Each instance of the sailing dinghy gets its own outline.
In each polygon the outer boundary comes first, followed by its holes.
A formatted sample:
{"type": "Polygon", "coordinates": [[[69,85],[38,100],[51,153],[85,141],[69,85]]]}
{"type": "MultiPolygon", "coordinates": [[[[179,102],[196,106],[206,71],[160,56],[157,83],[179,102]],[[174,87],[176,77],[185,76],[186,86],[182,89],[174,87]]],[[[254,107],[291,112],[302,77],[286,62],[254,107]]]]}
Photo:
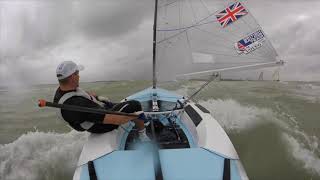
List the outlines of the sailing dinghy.
{"type": "Polygon", "coordinates": [[[137,131],[133,123],[127,123],[120,128],[106,134],[91,134],[82,150],[73,179],[78,180],[100,180],[127,179],[148,180],[157,179],[174,180],[179,179],[184,180],[188,179],[241,180],[249,179],[241,163],[238,155],[232,143],[226,133],[216,120],[211,116],[210,112],[199,104],[192,102],[190,98],[181,96],[158,87],[158,82],[174,80],[179,77],[190,78],[201,76],[214,77],[215,73],[239,69],[256,68],[281,65],[282,61],[278,60],[277,53],[261,28],[245,6],[242,1],[222,0],[155,0],[153,59],[153,86],[128,97],[122,101],[133,100],[139,101],[142,105],[148,120],[147,133],[156,145],[146,146],[137,144],[137,131]]]}

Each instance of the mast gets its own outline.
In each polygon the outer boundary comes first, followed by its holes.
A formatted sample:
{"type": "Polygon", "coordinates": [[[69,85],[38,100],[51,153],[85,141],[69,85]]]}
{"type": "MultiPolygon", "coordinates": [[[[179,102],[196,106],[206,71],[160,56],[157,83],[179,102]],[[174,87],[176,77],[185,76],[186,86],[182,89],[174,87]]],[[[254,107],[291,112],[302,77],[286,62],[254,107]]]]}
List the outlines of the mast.
{"type": "Polygon", "coordinates": [[[157,22],[157,12],[158,0],[155,0],[154,22],[153,29],[153,89],[157,88],[156,87],[157,80],[156,75],[156,38],[157,22]]]}

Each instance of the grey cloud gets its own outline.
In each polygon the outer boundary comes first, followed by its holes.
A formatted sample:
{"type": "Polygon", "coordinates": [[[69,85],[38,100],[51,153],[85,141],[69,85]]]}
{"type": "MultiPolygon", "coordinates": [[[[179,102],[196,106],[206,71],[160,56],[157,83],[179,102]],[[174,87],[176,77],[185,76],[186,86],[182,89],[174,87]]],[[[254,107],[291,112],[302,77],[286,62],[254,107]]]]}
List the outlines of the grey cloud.
{"type": "Polygon", "coordinates": [[[21,41],[29,43],[36,49],[60,43],[64,41],[69,34],[71,28],[69,22],[72,16],[69,9],[71,4],[67,2],[63,3],[48,3],[42,4],[37,8],[33,20],[26,12],[21,16],[23,16],[21,25],[24,29],[23,40],[21,41]]]}
{"type": "Polygon", "coordinates": [[[2,12],[0,15],[0,31],[4,31],[3,27],[7,27],[7,32],[1,33],[0,40],[2,56],[11,57],[15,58],[21,56],[49,47],[58,45],[66,41],[69,37],[77,34],[81,34],[89,38],[102,38],[118,36],[129,32],[133,30],[146,18],[150,15],[153,7],[151,1],[145,0],[130,0],[108,1],[42,1],[13,1],[14,3],[7,1],[0,1],[0,9],[2,12]],[[6,47],[10,42],[14,48],[6,47]],[[11,9],[18,11],[16,12],[10,12],[11,9]]]}
{"type": "Polygon", "coordinates": [[[147,0],[121,0],[119,1],[112,1],[114,2],[107,1],[94,3],[90,2],[82,3],[75,3],[74,6],[76,18],[76,23],[79,27],[77,28],[88,36],[95,37],[111,37],[118,36],[122,34],[127,33],[131,31],[139,25],[144,19],[152,16],[153,7],[151,1],[147,0]]]}
{"type": "Polygon", "coordinates": [[[2,57],[17,59],[17,57],[25,55],[49,46],[53,46],[64,41],[69,32],[68,20],[71,16],[69,9],[70,9],[70,3],[66,2],[55,3],[51,3],[39,1],[13,1],[13,3],[6,1],[0,1],[0,9],[2,12],[0,15],[0,25],[2,26],[0,29],[1,34],[0,39],[2,57]],[[10,43],[14,47],[9,47],[10,43]]]}
{"type": "Polygon", "coordinates": [[[316,0],[280,0],[271,0],[267,1],[259,0],[248,0],[247,4],[251,11],[274,44],[280,55],[286,56],[295,54],[308,55],[315,55],[320,54],[320,48],[319,50],[320,42],[316,40],[320,38],[320,28],[318,24],[318,19],[320,18],[320,14],[317,7],[320,7],[320,2],[316,0]]]}
{"type": "Polygon", "coordinates": [[[308,20],[294,22],[293,24],[288,24],[288,26],[286,27],[281,27],[281,29],[278,29],[276,33],[272,37],[277,40],[277,44],[279,44],[278,50],[283,53],[285,54],[292,55],[294,54],[299,55],[297,54],[306,55],[315,55],[320,54],[320,42],[316,40],[320,38],[320,29],[317,29],[309,26],[313,24],[314,24],[316,20],[310,19],[306,19],[308,20]]]}
{"type": "MultiPolygon", "coordinates": [[[[11,7],[18,12],[5,14],[10,8],[5,11],[1,11],[5,7],[2,2],[10,1],[0,1],[0,33],[4,34],[3,23],[9,24],[9,31],[4,42],[0,35],[0,83],[6,82],[10,76],[15,81],[46,82],[56,82],[53,75],[56,65],[64,58],[77,60],[88,67],[83,73],[82,79],[86,81],[113,79],[121,79],[129,76],[135,79],[146,78],[145,74],[151,74],[152,40],[153,0],[109,0],[105,1],[91,0],[78,1],[74,0],[57,1],[49,0],[34,0],[30,1],[14,0],[22,3],[18,6],[11,7]],[[120,47],[112,51],[110,44],[115,44],[120,47]],[[39,72],[43,76],[38,76],[35,72],[39,72]],[[17,66],[14,64],[22,64],[17,66]]],[[[244,2],[256,18],[281,55],[288,62],[283,69],[283,77],[291,80],[300,79],[304,80],[319,78],[319,70],[320,44],[318,40],[320,36],[320,27],[317,21],[320,17],[318,10],[320,6],[320,2],[316,0],[248,0],[244,2]],[[309,16],[309,18],[298,20],[301,15],[309,16]]]]}

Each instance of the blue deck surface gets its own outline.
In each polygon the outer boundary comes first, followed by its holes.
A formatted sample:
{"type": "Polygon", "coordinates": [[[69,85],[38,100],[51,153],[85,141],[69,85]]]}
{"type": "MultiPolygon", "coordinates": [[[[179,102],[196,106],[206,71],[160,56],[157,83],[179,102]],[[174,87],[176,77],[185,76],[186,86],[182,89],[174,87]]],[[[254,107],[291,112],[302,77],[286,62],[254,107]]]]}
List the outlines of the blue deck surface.
{"type": "MultiPolygon", "coordinates": [[[[150,153],[143,151],[115,151],[111,153],[95,160],[94,161],[95,170],[97,175],[97,180],[150,180],[155,179],[154,166],[152,153],[150,153]]],[[[86,164],[82,166],[82,167],[80,180],[90,180],[89,175],[88,169],[88,165],[86,164]]]]}
{"type": "Polygon", "coordinates": [[[195,180],[199,179],[203,180],[207,179],[214,180],[222,180],[223,174],[224,162],[224,158],[207,151],[201,148],[194,148],[190,149],[176,149],[160,150],[160,158],[163,175],[165,180],[175,180],[179,179],[184,180],[190,179],[191,180],[195,180]]]}
{"type": "MultiPolygon", "coordinates": [[[[204,180],[208,179],[213,180],[223,180],[224,158],[220,156],[201,148],[191,148],[189,149],[167,149],[159,150],[159,154],[162,172],[164,180],[204,180]]],[[[104,179],[113,180],[151,180],[155,179],[155,172],[152,152],[143,150],[133,150],[131,151],[116,151],[112,153],[95,160],[94,161],[95,168],[98,180],[106,180],[104,179]]],[[[231,160],[230,166],[231,170],[231,180],[240,180],[239,173],[234,160],[231,160]]],[[[88,170],[87,164],[82,166],[81,175],[81,180],[90,180],[88,170]]]]}

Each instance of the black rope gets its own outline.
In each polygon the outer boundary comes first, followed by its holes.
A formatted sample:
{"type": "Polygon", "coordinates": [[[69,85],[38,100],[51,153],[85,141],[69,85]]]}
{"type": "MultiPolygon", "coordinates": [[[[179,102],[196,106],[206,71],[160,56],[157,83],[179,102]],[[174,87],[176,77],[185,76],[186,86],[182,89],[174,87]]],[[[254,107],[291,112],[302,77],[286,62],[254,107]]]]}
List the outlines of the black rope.
{"type": "MultiPolygon", "coordinates": [[[[74,105],[62,104],[51,102],[46,102],[45,106],[48,107],[59,108],[65,110],[81,112],[91,113],[98,114],[109,114],[120,115],[127,116],[138,117],[138,115],[136,115],[128,113],[113,111],[106,110],[104,109],[100,109],[90,108],[79,106],[74,105]]],[[[40,104],[39,106],[41,107],[40,104]]]]}
{"type": "Polygon", "coordinates": [[[90,180],[98,180],[97,177],[93,161],[88,161],[88,169],[90,180]]]}

